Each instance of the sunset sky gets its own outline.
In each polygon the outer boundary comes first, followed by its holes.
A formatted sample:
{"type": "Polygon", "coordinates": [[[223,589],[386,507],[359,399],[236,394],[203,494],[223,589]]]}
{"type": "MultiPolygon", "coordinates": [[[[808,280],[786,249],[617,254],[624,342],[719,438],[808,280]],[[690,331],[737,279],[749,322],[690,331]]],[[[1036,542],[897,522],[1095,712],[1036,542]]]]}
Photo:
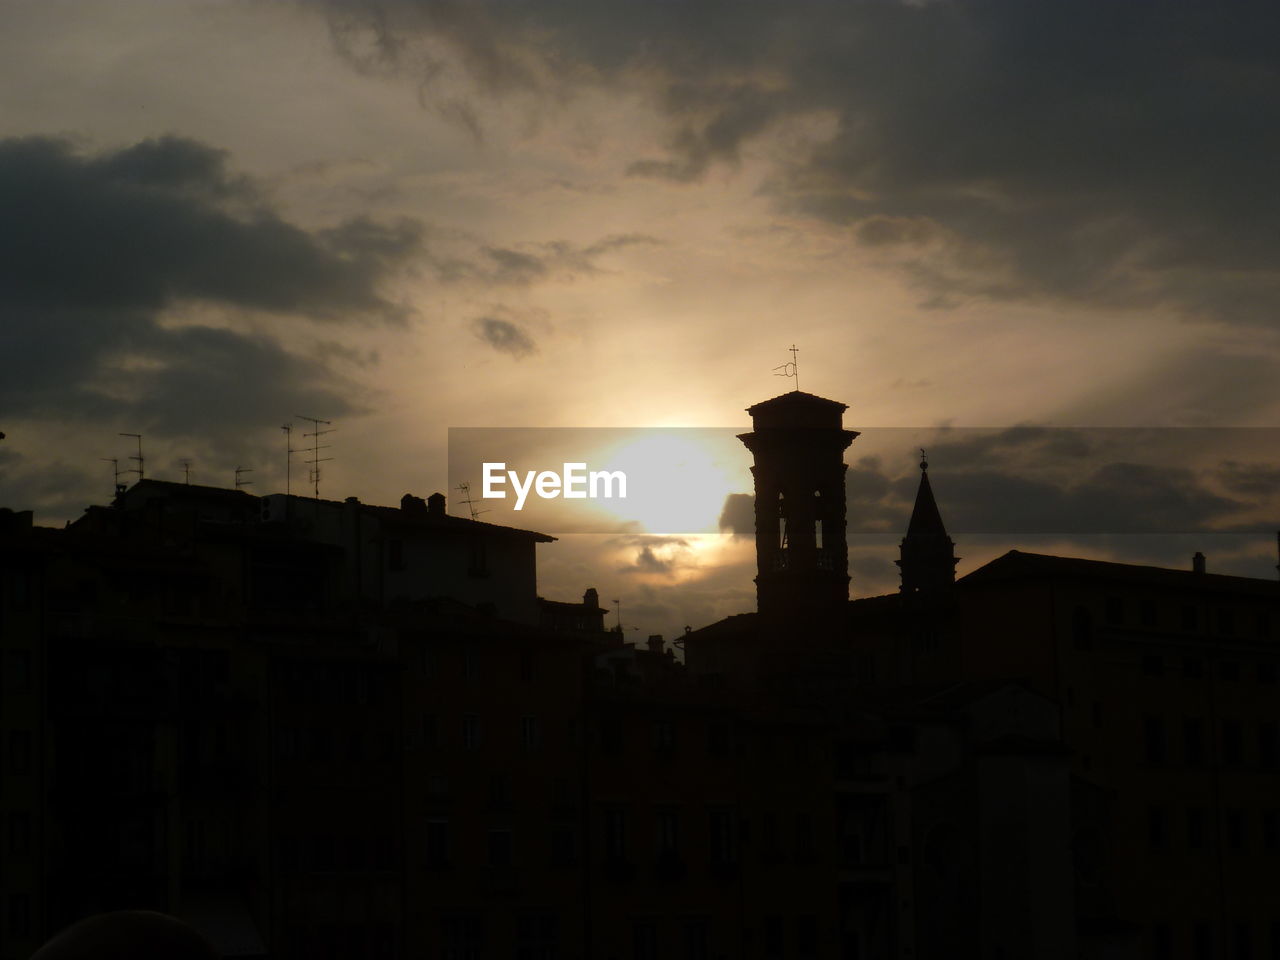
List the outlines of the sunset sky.
{"type": "MultiPolygon", "coordinates": [[[[143,433],[149,477],[177,478],[230,487],[236,466],[250,467],[255,494],[284,489],[284,424],[302,413],[335,421],[322,496],[388,503],[446,488],[449,427],[749,427],[744,408],[792,386],[771,372],[800,347],[800,388],[847,403],[846,426],[866,433],[850,450],[850,510],[904,519],[925,443],[944,518],[962,521],[980,500],[1022,511],[1047,499],[1069,512],[1122,502],[1133,526],[1071,539],[1042,523],[956,535],[962,573],[1010,547],[1185,566],[1203,548],[1213,570],[1275,577],[1280,478],[1280,210],[1275,170],[1280,153],[1280,12],[1262,4],[1074,2],[577,0],[237,2],[14,0],[0,7],[0,423],[0,505],[35,510],[38,523],[58,525],[111,495],[110,459],[133,452],[119,432],[143,433]],[[1158,433],[1159,466],[1144,465],[1130,434],[1096,428],[1216,428],[1158,433]],[[874,428],[915,428],[900,444],[873,446],[874,428]],[[1076,461],[1064,437],[1096,454],[1076,461]]],[[[540,548],[540,591],[567,600],[594,585],[642,632],[670,632],[754,607],[748,537],[647,538],[639,534],[567,538],[540,548]]],[[[854,596],[894,589],[893,535],[850,537],[854,596]]]]}

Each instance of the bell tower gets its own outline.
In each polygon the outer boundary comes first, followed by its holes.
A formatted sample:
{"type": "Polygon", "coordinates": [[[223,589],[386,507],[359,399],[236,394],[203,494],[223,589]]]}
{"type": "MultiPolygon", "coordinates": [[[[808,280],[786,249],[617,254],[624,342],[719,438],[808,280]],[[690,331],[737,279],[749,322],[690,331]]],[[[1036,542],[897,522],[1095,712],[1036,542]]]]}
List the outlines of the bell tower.
{"type": "Polygon", "coordinates": [[[954,555],[954,544],[947,533],[930,484],[927,461],[922,450],[920,466],[921,474],[915,502],[906,535],[900,544],[900,558],[897,562],[901,573],[901,594],[906,597],[936,600],[946,595],[955,582],[955,568],[959,558],[954,555]]]}
{"type": "Polygon", "coordinates": [[[810,624],[842,616],[848,599],[848,567],[843,452],[859,434],[843,428],[842,415],[847,405],[796,390],[747,408],[753,419],[753,431],[738,436],[754,456],[755,511],[757,566],[757,604],[760,615],[766,619],[810,624]]]}

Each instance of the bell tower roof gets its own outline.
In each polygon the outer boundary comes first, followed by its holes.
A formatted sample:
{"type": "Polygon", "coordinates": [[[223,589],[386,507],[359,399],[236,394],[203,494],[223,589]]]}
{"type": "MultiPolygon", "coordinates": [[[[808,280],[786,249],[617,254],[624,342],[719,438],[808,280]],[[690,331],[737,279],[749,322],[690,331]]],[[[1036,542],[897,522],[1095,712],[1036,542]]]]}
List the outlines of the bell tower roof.
{"type": "Polygon", "coordinates": [[[947,538],[947,533],[930,484],[927,462],[921,461],[921,476],[912,513],[907,530],[907,537],[934,537],[947,538]]]}
{"type": "Polygon", "coordinates": [[[746,410],[752,416],[754,428],[797,427],[841,427],[842,415],[849,405],[797,390],[789,392],[755,404],[746,410]]]}

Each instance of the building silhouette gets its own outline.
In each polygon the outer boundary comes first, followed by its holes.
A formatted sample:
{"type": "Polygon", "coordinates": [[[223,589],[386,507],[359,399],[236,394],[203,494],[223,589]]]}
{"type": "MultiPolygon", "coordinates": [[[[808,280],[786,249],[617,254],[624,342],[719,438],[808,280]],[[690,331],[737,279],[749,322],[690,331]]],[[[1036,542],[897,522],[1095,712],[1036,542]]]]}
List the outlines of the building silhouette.
{"type": "Polygon", "coordinates": [[[858,435],[842,425],[843,404],[796,391],[750,407],[754,428],[741,438],[755,457],[758,608],[686,634],[683,663],[662,636],[634,645],[608,629],[594,589],[575,602],[538,597],[535,549],[552,537],[448,515],[442,494],[385,507],[143,480],[61,530],[34,527],[30,513],[0,512],[0,636],[3,640],[1,960],[25,958],[58,929],[104,909],[161,909],[193,924],[226,956],[301,958],[753,958],[1078,957],[1263,958],[1280,952],[1280,741],[1277,737],[1280,587],[1273,581],[1011,552],[961,578],[926,466],[900,550],[901,591],[849,600],[843,452],[858,435]]]}

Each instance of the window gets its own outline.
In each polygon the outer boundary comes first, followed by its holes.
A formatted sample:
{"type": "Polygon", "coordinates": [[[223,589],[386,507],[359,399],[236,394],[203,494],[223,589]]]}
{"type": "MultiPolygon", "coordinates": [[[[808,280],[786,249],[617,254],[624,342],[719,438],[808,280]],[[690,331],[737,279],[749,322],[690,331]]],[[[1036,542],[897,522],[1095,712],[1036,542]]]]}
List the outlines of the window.
{"type": "Polygon", "coordinates": [[[647,919],[638,919],[633,922],[633,960],[657,960],[658,956],[656,920],[647,919]]]}
{"type": "MultiPolygon", "coordinates": [[[[1275,853],[1280,850],[1280,811],[1273,809],[1262,812],[1262,841],[1263,849],[1269,853],[1275,853]]],[[[1276,945],[1280,953],[1280,941],[1276,945]]]]}
{"type": "Polygon", "coordinates": [[[465,643],[463,647],[463,671],[464,679],[469,680],[474,680],[479,678],[479,666],[477,653],[472,643],[465,643]]]}
{"type": "Polygon", "coordinates": [[[511,794],[509,781],[506,776],[498,774],[490,777],[490,805],[492,809],[500,811],[510,810],[511,805],[511,794]]]}
{"type": "Polygon", "coordinates": [[[450,861],[450,846],[449,823],[447,819],[437,818],[426,821],[426,861],[428,866],[437,869],[447,867],[450,861]]]}
{"type": "Polygon", "coordinates": [[[809,813],[799,813],[796,818],[795,825],[795,847],[797,861],[803,863],[812,861],[815,853],[813,819],[809,813]]]}
{"type": "Polygon", "coordinates": [[[1222,661],[1220,664],[1220,676],[1225,681],[1238,681],[1240,676],[1239,663],[1235,661],[1222,661]]]}
{"type": "Polygon", "coordinates": [[[1172,956],[1172,938],[1169,924],[1158,924],[1153,927],[1151,940],[1152,944],[1151,954],[1154,960],[1169,960],[1172,956]]]}
{"type": "Polygon", "coordinates": [[[812,960],[818,956],[818,930],[817,917],[812,915],[804,915],[796,917],[796,955],[799,960],[812,960]]]}
{"type": "Polygon", "coordinates": [[[1212,926],[1208,921],[1199,920],[1194,922],[1192,930],[1192,955],[1195,960],[1212,960],[1213,952],[1213,945],[1212,926]]]}
{"type": "Polygon", "coordinates": [[[778,822],[776,814],[770,812],[762,814],[760,826],[761,840],[760,844],[762,857],[766,863],[778,862],[781,858],[781,848],[779,839],[778,822]]]}
{"type": "Polygon", "coordinates": [[[472,713],[462,717],[462,741],[464,749],[473,750],[479,747],[481,739],[481,731],[480,718],[472,713]]]}
{"type": "Polygon", "coordinates": [[[1123,624],[1125,617],[1125,609],[1123,598],[1112,596],[1108,596],[1105,601],[1105,614],[1107,622],[1111,624],[1123,624]]]}
{"type": "Polygon", "coordinates": [[[1196,632],[1198,628],[1198,615],[1197,610],[1194,606],[1188,605],[1184,605],[1181,609],[1181,622],[1183,630],[1189,632],[1196,632]]]}
{"type": "Polygon", "coordinates": [[[1217,612],[1217,625],[1219,634],[1225,636],[1234,636],[1236,631],[1235,626],[1235,616],[1233,611],[1225,609],[1219,609],[1217,612]]]}
{"type": "Polygon", "coordinates": [[[1148,837],[1149,847],[1153,850],[1164,850],[1167,846],[1167,818],[1165,808],[1157,806],[1150,806],[1147,811],[1148,837]]]}
{"type": "Polygon", "coordinates": [[[1261,721],[1258,725],[1257,732],[1259,765],[1265,769],[1276,769],[1280,764],[1280,740],[1278,740],[1277,725],[1274,721],[1261,721]]]}
{"type": "Polygon", "coordinates": [[[452,914],[442,918],[441,940],[443,949],[442,960],[480,960],[484,956],[485,934],[482,917],[472,914],[452,914]]]}
{"type": "Polygon", "coordinates": [[[446,776],[439,774],[434,774],[427,777],[426,784],[426,790],[428,799],[438,802],[447,799],[449,794],[448,779],[446,776]]]}
{"type": "Polygon", "coordinates": [[[1205,749],[1204,722],[1199,718],[1183,718],[1183,755],[1184,763],[1189,766],[1202,766],[1205,761],[1205,749]]]}
{"type": "Polygon", "coordinates": [[[1141,620],[1144,626],[1152,627],[1157,625],[1158,620],[1157,615],[1157,608],[1155,602],[1149,599],[1142,601],[1140,609],[1141,611],[1141,620]]]}
{"type": "Polygon", "coordinates": [[[516,960],[555,960],[559,951],[559,939],[558,918],[554,914],[545,913],[520,916],[517,920],[516,929],[516,960]]]}
{"type": "Polygon", "coordinates": [[[9,769],[12,774],[21,775],[29,774],[31,770],[31,736],[29,731],[23,730],[11,730],[9,738],[9,769]]]}
{"type": "Polygon", "coordinates": [[[1185,658],[1183,662],[1182,674],[1184,678],[1193,679],[1201,679],[1204,675],[1204,665],[1203,661],[1197,658],[1185,658]]]}
{"type": "Polygon", "coordinates": [[[1222,757],[1224,765],[1237,766],[1242,763],[1243,741],[1241,723],[1235,720],[1224,720],[1221,727],[1222,743],[1222,757]]]}
{"type": "Polygon", "coordinates": [[[532,751],[537,748],[540,740],[540,734],[538,720],[536,716],[526,715],[521,718],[520,730],[521,746],[526,751],[532,751]]]}
{"type": "Polygon", "coordinates": [[[709,944],[709,921],[707,917],[698,916],[686,918],[684,922],[685,956],[688,960],[708,960],[710,955],[709,944]]]}
{"type": "Polygon", "coordinates": [[[404,552],[404,544],[402,540],[397,539],[393,539],[388,542],[388,565],[391,570],[397,571],[405,569],[404,552]]]}
{"type": "Polygon", "coordinates": [[[512,864],[512,832],[508,827],[489,830],[489,865],[493,867],[506,867],[512,864]]]}
{"type": "Polygon", "coordinates": [[[553,865],[561,867],[574,865],[577,861],[577,853],[576,832],[572,826],[560,825],[553,828],[551,835],[551,858],[553,865]]]}
{"type": "Polygon", "coordinates": [[[1245,828],[1243,811],[1237,810],[1230,810],[1226,812],[1225,821],[1226,842],[1228,849],[1239,851],[1244,847],[1244,836],[1245,828]]]}
{"type": "Polygon", "coordinates": [[[1143,657],[1142,664],[1143,673],[1148,676],[1159,677],[1164,675],[1165,670],[1163,657],[1156,655],[1147,655],[1143,657]]]}
{"type": "Polygon", "coordinates": [[[1144,755],[1147,763],[1160,764],[1165,762],[1166,753],[1165,748],[1165,733],[1163,720],[1157,717],[1147,716],[1144,720],[1144,755]]]}
{"type": "Polygon", "coordinates": [[[10,853],[17,856],[25,856],[30,852],[31,836],[30,815],[26,812],[19,811],[10,813],[9,818],[8,845],[10,853]]]}
{"type": "Polygon", "coordinates": [[[663,752],[668,752],[674,748],[674,728],[671,722],[667,720],[654,721],[652,730],[653,744],[654,749],[663,752]]]}
{"type": "Polygon", "coordinates": [[[712,808],[709,812],[709,820],[711,847],[711,859],[714,864],[725,865],[735,862],[736,850],[734,841],[732,812],[727,808],[712,808]]]}
{"type": "Polygon", "coordinates": [[[1233,926],[1233,948],[1231,956],[1236,960],[1252,960],[1253,955],[1252,948],[1252,932],[1248,921],[1237,921],[1233,926]]]}
{"type": "Polygon", "coordinates": [[[730,732],[729,725],[724,722],[712,722],[708,728],[708,752],[713,756],[727,756],[730,752],[730,732]]]}
{"type": "Polygon", "coordinates": [[[656,814],[656,846],[659,859],[676,859],[678,855],[678,812],[673,808],[659,808],[656,814]]]}
{"type": "Polygon", "coordinates": [[[13,693],[26,693],[31,691],[31,659],[30,652],[25,650],[5,651],[4,668],[4,690],[13,693]]]}
{"type": "Polygon", "coordinates": [[[621,862],[626,860],[626,824],[625,811],[617,807],[610,807],[605,809],[604,816],[605,846],[604,850],[606,860],[612,862],[621,862]]]}
{"type": "Polygon", "coordinates": [[[1277,675],[1275,663],[1267,662],[1258,664],[1258,673],[1257,671],[1258,682],[1262,684],[1275,684],[1277,675]]]}
{"type": "Polygon", "coordinates": [[[12,893],[8,899],[8,922],[9,932],[13,940],[22,940],[31,936],[30,906],[29,894],[21,893],[12,893]]]}
{"type": "Polygon", "coordinates": [[[782,918],[775,916],[764,917],[763,925],[764,929],[764,956],[770,960],[781,960],[784,954],[784,931],[782,918]]]}
{"type": "Polygon", "coordinates": [[[1093,649],[1093,626],[1092,617],[1088,610],[1081,606],[1077,606],[1073,612],[1072,623],[1073,644],[1076,649],[1083,650],[1093,649]]]}
{"type": "Polygon", "coordinates": [[[1205,807],[1188,807],[1187,814],[1187,847],[1194,850],[1203,849],[1205,845],[1207,814],[1205,807]]]}

